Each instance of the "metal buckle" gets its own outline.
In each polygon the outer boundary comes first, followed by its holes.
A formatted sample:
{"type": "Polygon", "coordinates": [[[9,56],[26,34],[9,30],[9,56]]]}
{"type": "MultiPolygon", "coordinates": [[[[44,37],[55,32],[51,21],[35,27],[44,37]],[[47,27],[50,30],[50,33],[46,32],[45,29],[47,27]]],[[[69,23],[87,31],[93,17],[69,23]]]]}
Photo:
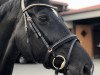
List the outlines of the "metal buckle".
{"type": "Polygon", "coordinates": [[[48,51],[50,54],[52,52],[52,48],[49,48],[48,51]]]}
{"type": "Polygon", "coordinates": [[[53,59],[52,63],[53,67],[57,70],[59,69],[60,70],[64,68],[66,64],[66,60],[65,57],[62,56],[62,55],[58,55],[53,59]],[[63,61],[60,67],[59,68],[54,65],[55,59],[57,57],[59,57],[63,59],[63,61]]]}

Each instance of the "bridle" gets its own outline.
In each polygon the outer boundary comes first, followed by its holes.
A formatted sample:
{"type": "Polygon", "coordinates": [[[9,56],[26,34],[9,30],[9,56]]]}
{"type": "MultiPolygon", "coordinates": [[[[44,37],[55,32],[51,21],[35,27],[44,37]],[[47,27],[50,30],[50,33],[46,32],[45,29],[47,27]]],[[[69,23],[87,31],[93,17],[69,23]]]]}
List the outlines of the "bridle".
{"type": "MultiPolygon", "coordinates": [[[[23,13],[25,24],[25,30],[27,34],[28,26],[29,24],[29,26],[34,33],[37,38],[41,38],[41,40],[42,40],[44,44],[47,48],[48,49],[47,52],[44,63],[44,66],[47,68],[49,68],[49,66],[48,62],[50,61],[49,58],[51,55],[54,55],[54,50],[55,50],[60,46],[61,46],[66,43],[70,41],[72,41],[72,43],[67,56],[67,59],[65,59],[65,57],[61,55],[53,56],[55,57],[52,62],[52,64],[55,69],[55,74],[58,74],[58,71],[61,70],[66,66],[68,66],[69,58],[70,60],[71,53],[75,44],[78,39],[77,39],[76,35],[73,34],[66,36],[55,43],[51,46],[50,46],[44,37],[44,35],[43,37],[41,33],[35,24],[32,20],[27,11],[29,9],[35,6],[42,6],[54,9],[56,9],[56,7],[46,4],[36,3],[38,4],[32,4],[26,7],[25,8],[24,0],[21,0],[21,6],[23,13]],[[55,66],[54,61],[55,63],[55,58],[58,57],[63,59],[63,61],[60,67],[55,66]],[[66,62],[67,60],[67,64],[66,62]]],[[[27,37],[27,43],[29,43],[29,39],[27,37]]]]}
{"type": "MultiPolygon", "coordinates": [[[[63,38],[58,41],[51,46],[50,46],[43,36],[42,35],[41,33],[32,20],[27,11],[29,9],[35,6],[43,6],[51,8],[56,9],[56,7],[46,4],[41,4],[41,3],[29,5],[30,6],[25,7],[24,0],[21,0],[21,7],[23,12],[25,24],[25,31],[27,32],[28,25],[27,27],[28,24],[29,26],[34,33],[37,38],[41,38],[41,39],[47,48],[48,49],[45,59],[44,65],[47,69],[49,65],[47,65],[49,61],[49,59],[48,59],[55,49],[64,44],[67,42],[71,41],[72,40],[73,40],[72,44],[68,53],[67,60],[68,63],[72,50],[72,49],[76,41],[77,41],[76,36],[77,35],[70,35],[63,38]]],[[[66,63],[66,59],[61,55],[57,55],[56,57],[60,57],[64,60],[63,65],[62,63],[60,68],[59,66],[59,68],[55,66],[54,64],[55,58],[54,58],[52,63],[54,68],[56,69],[57,72],[58,70],[59,69],[60,70],[64,68],[66,63]]],[[[28,44],[29,40],[27,37],[27,42],[28,44]]],[[[57,74],[59,72],[55,73],[57,74]]]]}

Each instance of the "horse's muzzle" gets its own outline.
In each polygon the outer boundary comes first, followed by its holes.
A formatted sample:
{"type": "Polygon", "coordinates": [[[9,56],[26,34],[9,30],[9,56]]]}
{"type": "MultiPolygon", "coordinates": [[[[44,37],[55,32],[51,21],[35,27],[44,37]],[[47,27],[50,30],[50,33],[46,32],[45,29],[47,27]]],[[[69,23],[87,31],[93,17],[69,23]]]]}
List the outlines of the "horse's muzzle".
{"type": "Polygon", "coordinates": [[[93,74],[89,66],[85,64],[81,70],[81,73],[79,74],[84,75],[92,75],[93,74]]]}
{"type": "Polygon", "coordinates": [[[72,64],[74,65],[71,64],[67,67],[69,68],[64,71],[64,75],[93,75],[92,70],[91,72],[92,67],[91,67],[87,64],[83,64],[79,65],[78,63],[78,65],[72,64]]]}

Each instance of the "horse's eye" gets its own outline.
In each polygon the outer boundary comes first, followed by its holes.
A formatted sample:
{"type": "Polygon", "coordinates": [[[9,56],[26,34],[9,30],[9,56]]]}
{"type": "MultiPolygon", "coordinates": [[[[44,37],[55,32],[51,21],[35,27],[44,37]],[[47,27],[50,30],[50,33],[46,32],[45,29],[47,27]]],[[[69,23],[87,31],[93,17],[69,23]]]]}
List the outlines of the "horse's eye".
{"type": "Polygon", "coordinates": [[[40,15],[38,18],[39,21],[43,22],[47,22],[48,20],[48,16],[44,14],[45,15],[40,15]]]}

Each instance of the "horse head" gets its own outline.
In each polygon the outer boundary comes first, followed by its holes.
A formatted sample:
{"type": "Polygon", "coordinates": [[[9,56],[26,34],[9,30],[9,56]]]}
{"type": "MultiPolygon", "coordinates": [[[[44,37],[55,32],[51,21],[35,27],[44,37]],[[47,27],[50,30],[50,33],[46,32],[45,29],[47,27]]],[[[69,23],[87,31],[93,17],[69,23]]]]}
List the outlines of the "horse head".
{"type": "MultiPolygon", "coordinates": [[[[52,68],[59,72],[61,72],[65,74],[66,75],[74,75],[72,74],[78,75],[82,75],[80,74],[86,75],[90,75],[91,73],[91,69],[93,65],[93,64],[90,58],[83,48],[82,47],[79,42],[78,38],[71,32],[69,30],[65,25],[63,19],[59,15],[56,10],[57,10],[57,8],[52,6],[48,4],[48,1],[43,0],[43,2],[41,1],[35,1],[35,3],[28,3],[28,5],[29,6],[25,7],[25,4],[22,4],[22,8],[24,17],[24,21],[26,33],[28,37],[27,38],[31,46],[32,52],[34,55],[34,57],[35,61],[42,62],[46,68],[52,68]]],[[[23,3],[25,2],[21,2],[23,3]]]]}

